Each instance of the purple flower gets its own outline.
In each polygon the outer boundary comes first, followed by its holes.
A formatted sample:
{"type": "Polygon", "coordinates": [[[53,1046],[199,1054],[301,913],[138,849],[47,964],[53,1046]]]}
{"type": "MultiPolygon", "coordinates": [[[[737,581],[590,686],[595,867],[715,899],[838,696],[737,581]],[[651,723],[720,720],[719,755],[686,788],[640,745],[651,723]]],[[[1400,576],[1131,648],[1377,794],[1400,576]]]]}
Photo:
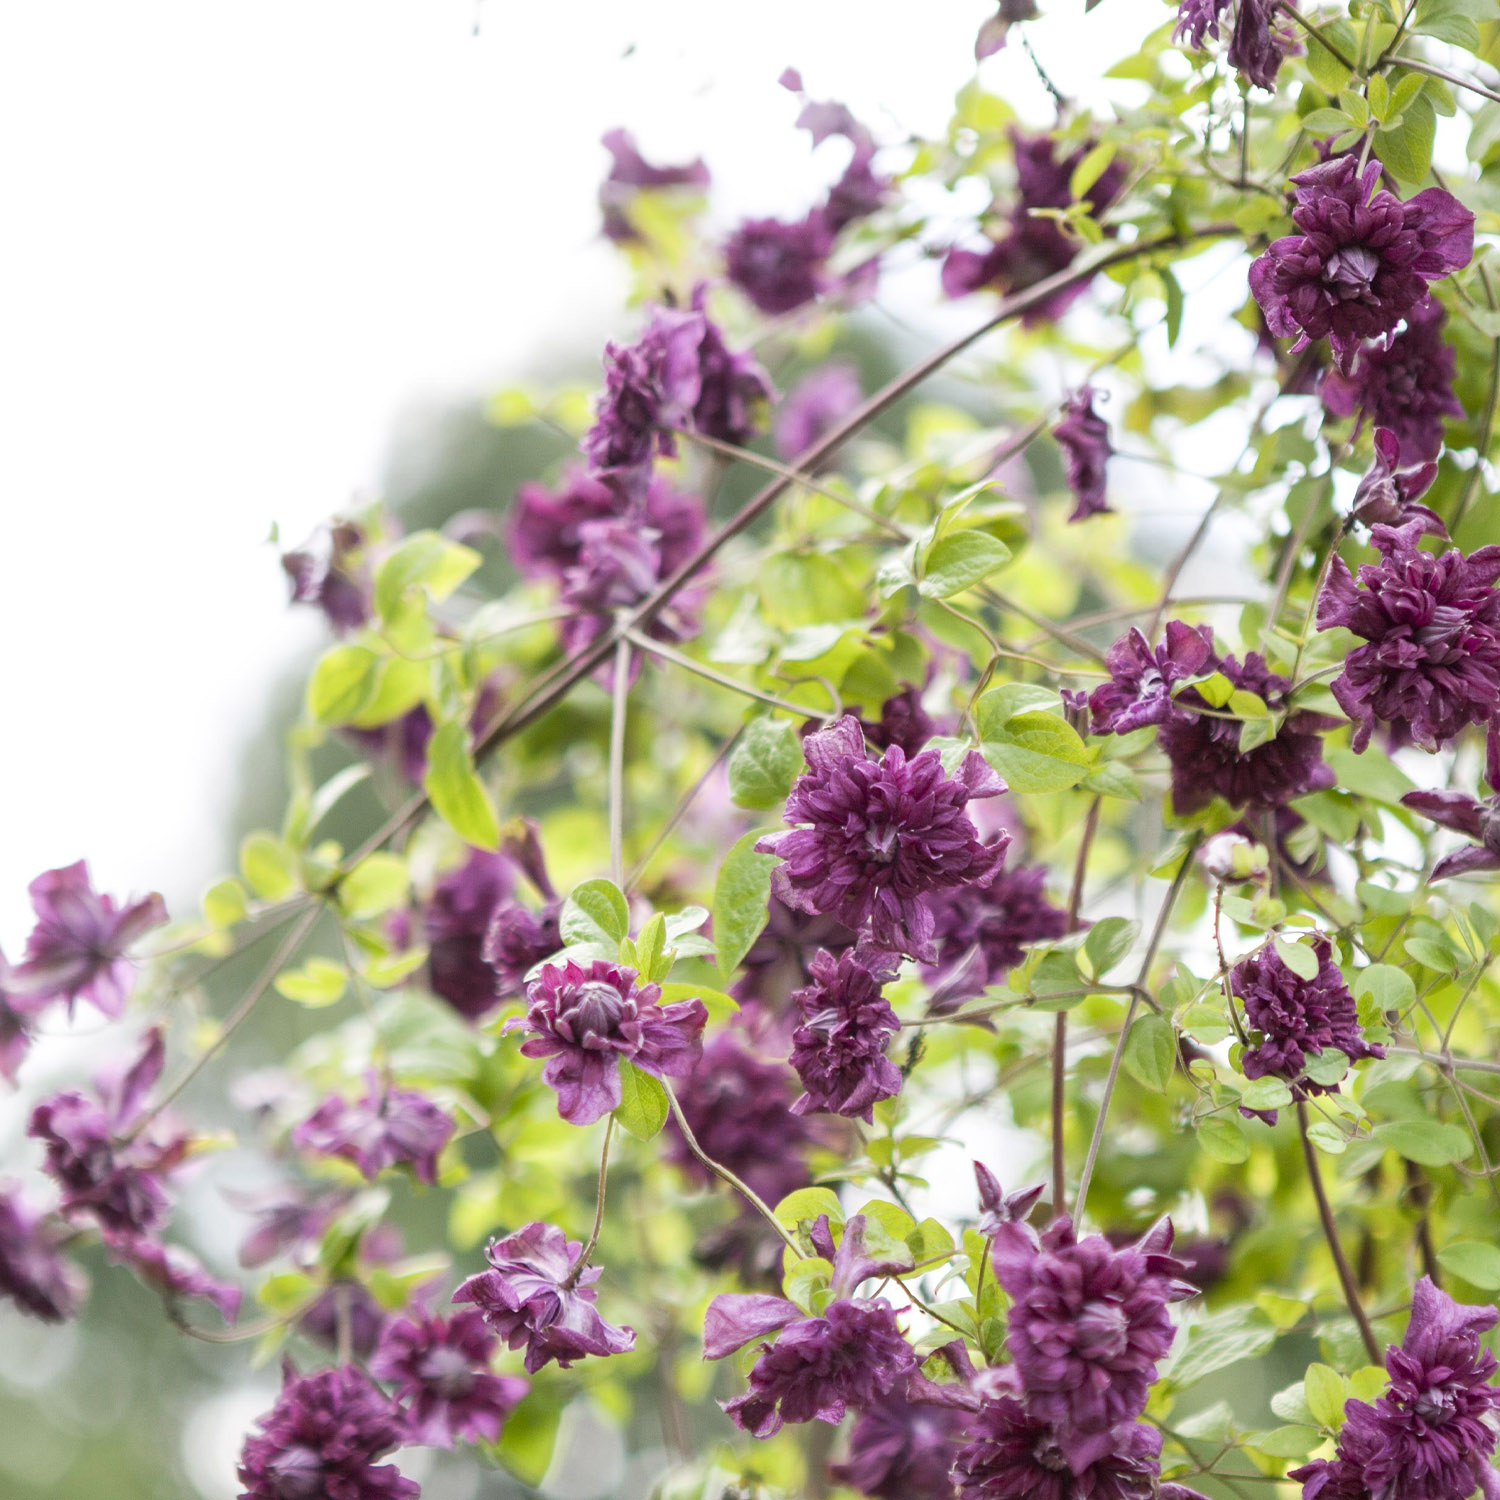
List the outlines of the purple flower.
{"type": "Polygon", "coordinates": [[[322,1236],[353,1198],[353,1191],[322,1192],[313,1197],[296,1184],[288,1184],[260,1195],[226,1191],[225,1195],[234,1205],[250,1215],[254,1226],[239,1246],[238,1259],[241,1266],[253,1269],[283,1254],[299,1252],[322,1236]]]}
{"type": "MultiPolygon", "coordinates": [[[[1288,967],[1270,944],[1235,966],[1230,975],[1230,990],[1241,1000],[1249,1027],[1263,1039],[1243,1052],[1241,1064],[1247,1079],[1274,1076],[1287,1081],[1295,1100],[1338,1091],[1338,1085],[1318,1083],[1305,1075],[1307,1059],[1333,1047],[1351,1059],[1385,1056],[1383,1047],[1365,1042],[1359,1027],[1355,1002],[1332,955],[1327,937],[1318,936],[1313,944],[1319,967],[1314,980],[1304,980],[1288,967]]],[[[1264,1111],[1262,1115],[1274,1123],[1275,1111],[1264,1111]]]]}
{"type": "Polygon", "coordinates": [[[661,1006],[659,984],[639,985],[636,971],[596,959],[586,969],[570,959],[563,965],[547,964],[527,987],[528,1015],[507,1021],[505,1030],[523,1026],[533,1033],[520,1048],[525,1057],[548,1059],[542,1079],[557,1091],[560,1116],[574,1124],[587,1125],[610,1113],[621,1101],[619,1058],[657,1076],[682,1076],[691,1070],[700,1058],[707,1011],[698,998],[661,1006]]]}
{"type": "Polygon", "coordinates": [[[1088,700],[1094,734],[1125,734],[1144,726],[1162,723],[1174,714],[1173,690],[1179,683],[1207,672],[1214,655],[1211,631],[1204,627],[1191,627],[1178,620],[1167,623],[1164,641],[1153,650],[1139,629],[1133,628],[1114,642],[1105,657],[1111,680],[1094,690],[1088,700]]]}
{"type": "Polygon", "coordinates": [[[1184,1267],[1169,1255],[1173,1233],[1169,1219],[1160,1220],[1132,1247],[1118,1251],[1098,1234],[1076,1239],[1070,1219],[1062,1214],[1038,1237],[1022,1222],[1000,1224],[992,1237],[994,1272],[1014,1304],[1009,1313],[1008,1346],[1032,1416],[1057,1428],[1070,1461],[1096,1450],[1090,1439],[1140,1415],[1161,1359],[1168,1353],[1175,1333],[1166,1306],[1197,1292],[1179,1279],[1184,1267]]]}
{"type": "Polygon", "coordinates": [[[509,865],[500,855],[472,849],[463,863],[439,878],[423,911],[423,923],[429,949],[428,982],[432,991],[470,1021],[481,1018],[499,1003],[494,971],[483,955],[484,941],[499,906],[513,890],[509,865]]]}
{"type": "Polygon", "coordinates": [[[676,455],[674,429],[685,426],[723,442],[740,445],[756,432],[760,408],[773,394],[767,377],[749,353],[731,354],[715,324],[704,314],[704,288],[699,288],[689,309],[653,307],[641,338],[632,346],[606,345],[605,388],[598,406],[596,423],[586,435],[582,447],[595,469],[629,474],[646,469],[655,454],[676,455]]]}
{"type": "Polygon", "coordinates": [[[874,947],[934,962],[933,915],[923,898],[933,891],[986,883],[1000,867],[1006,841],[983,845],[965,809],[969,799],[1001,794],[1006,786],[976,752],[969,753],[955,778],[944,773],[938,752],[927,750],[909,760],[897,744],[878,762],[866,752],[858,721],[848,714],[829,727],[808,736],[803,745],[810,769],[796,780],[785,806],[786,821],[804,825],[762,838],[755,848],[780,855],[784,862],[772,872],[772,891],[789,905],[811,914],[830,914],[857,931],[869,924],[874,947]]]}
{"type": "Polygon", "coordinates": [[[1479,1487],[1487,1497],[1500,1492],[1500,1482],[1488,1462],[1496,1447],[1495,1413],[1500,1410],[1500,1391],[1491,1383],[1497,1367],[1495,1357],[1478,1338],[1498,1321],[1495,1307],[1459,1305],[1424,1276],[1415,1288],[1409,1325],[1401,1347],[1387,1349],[1388,1392],[1373,1404],[1347,1400],[1335,1460],[1319,1460],[1290,1472],[1288,1477],[1303,1482],[1306,1500],[1399,1500],[1419,1496],[1442,1500],[1467,1500],[1479,1487]]]}
{"type": "Polygon", "coordinates": [[[592,1288],[602,1271],[595,1265],[574,1274],[581,1243],[568,1241],[560,1228],[535,1221],[507,1238],[489,1243],[485,1254],[492,1268],[467,1279],[453,1295],[453,1302],[477,1305],[487,1324],[513,1349],[526,1346],[525,1367],[532,1374],[554,1359],[563,1368],[588,1355],[603,1357],[631,1350],[635,1342],[634,1329],[607,1324],[594,1306],[597,1294],[592,1288]]]}
{"type": "Polygon", "coordinates": [[[436,1181],[437,1158],[455,1131],[452,1119],[423,1095],[413,1091],[387,1087],[372,1076],[361,1099],[353,1102],[335,1094],[324,1100],[313,1114],[294,1129],[293,1140],[300,1148],[351,1161],[368,1180],[374,1180],[382,1170],[401,1164],[409,1165],[417,1179],[430,1184],[436,1181]]]}
{"type": "Polygon", "coordinates": [[[832,1300],[820,1317],[809,1317],[791,1301],[761,1294],[721,1294],[713,1299],[704,1318],[704,1358],[721,1359],[756,1338],[777,1332],[775,1344],[761,1343],[762,1352],[749,1374],[749,1389],[723,1406],[737,1426],[761,1439],[775,1434],[785,1422],[841,1422],[849,1405],[862,1410],[904,1388],[905,1377],[917,1368],[915,1356],[896,1323],[894,1310],[884,1298],[856,1299],[851,1294],[865,1278],[907,1268],[911,1265],[875,1262],[864,1249],[865,1217],[857,1216],[846,1223],[836,1254],[825,1216],[814,1231],[814,1247],[833,1261],[832,1300]]]}
{"type": "Polygon", "coordinates": [[[857,369],[847,362],[835,361],[819,367],[791,389],[778,406],[773,425],[774,446],[778,456],[785,461],[792,461],[810,449],[860,404],[862,394],[857,369]]]}
{"type": "Polygon", "coordinates": [[[921,689],[908,685],[899,693],[883,701],[879,720],[861,720],[860,724],[866,741],[883,751],[898,744],[909,758],[919,754],[930,738],[938,732],[938,726],[923,707],[921,689]]]}
{"type": "Polygon", "coordinates": [[[365,1285],[356,1280],[341,1277],[331,1283],[307,1308],[297,1321],[297,1332],[329,1349],[337,1349],[346,1337],[350,1351],[360,1359],[368,1360],[377,1346],[387,1320],[385,1312],[365,1285]]]}
{"type": "Polygon", "coordinates": [[[981,1212],[978,1228],[982,1236],[991,1237],[1002,1231],[1002,1226],[1024,1224],[1044,1191],[1042,1185],[1006,1195],[992,1170],[976,1160],[974,1166],[981,1212]]]}
{"type": "Polygon", "coordinates": [[[33,1027],[36,1015],[50,1003],[48,997],[31,997],[12,993],[14,971],[0,950],[0,1076],[15,1085],[20,1066],[29,1052],[33,1039],[33,1027]]]}
{"type": "Polygon", "coordinates": [[[75,1315],[88,1286],[81,1274],[59,1251],[67,1231],[27,1205],[17,1192],[0,1189],[0,1297],[10,1298],[21,1311],[46,1322],[60,1322],[75,1315]]]}
{"type": "Polygon", "coordinates": [[[1416,791],[1403,795],[1402,803],[1442,826],[1464,834],[1475,843],[1471,846],[1446,855],[1435,864],[1431,877],[1434,881],[1455,875],[1500,869],[1500,717],[1490,719],[1486,734],[1487,776],[1492,794],[1485,800],[1454,790],[1416,791]]]}
{"type": "Polygon", "coordinates": [[[1068,483],[1076,501],[1075,507],[1068,520],[1074,522],[1111,510],[1106,501],[1106,465],[1112,451],[1108,426],[1093,409],[1095,390],[1086,384],[1065,402],[1063,419],[1054,430],[1053,436],[1063,449],[1068,483]]]}
{"type": "Polygon", "coordinates": [[[861,948],[842,952],[837,958],[822,950],[812,960],[813,983],[792,996],[801,1020],[794,1033],[790,1060],[806,1091],[790,1106],[796,1116],[819,1111],[872,1121],[873,1104],[900,1092],[903,1080],[899,1069],[885,1056],[888,1044],[901,1025],[882,993],[882,986],[896,976],[890,955],[861,948]]]}
{"type": "MultiPolygon", "coordinates": [[[[637,519],[623,517],[610,520],[586,522],[579,528],[581,543],[578,562],[564,573],[560,599],[578,612],[564,626],[564,643],[570,651],[577,651],[596,637],[616,612],[636,606],[649,596],[668,573],[658,531],[637,519]]],[[[679,592],[669,604],[654,615],[649,626],[650,634],[670,641],[684,640],[694,634],[699,593],[690,589],[679,592]]]]}
{"type": "Polygon", "coordinates": [[[982,24],[975,41],[975,61],[979,62],[1003,49],[1006,44],[1008,31],[1011,25],[1035,18],[1039,13],[1033,0],[1001,0],[998,11],[982,24]]]}
{"type": "Polygon", "coordinates": [[[655,167],[641,155],[631,135],[623,129],[615,129],[605,135],[602,142],[612,157],[611,170],[600,186],[599,201],[603,219],[603,232],[613,243],[624,244],[638,240],[640,236],[630,218],[630,209],[639,191],[678,188],[706,188],[710,182],[710,172],[701,159],[679,166],[655,167]]]}
{"type": "Polygon", "coordinates": [[[1453,391],[1457,352],[1443,340],[1441,329],[1447,317],[1442,305],[1431,294],[1406,313],[1404,329],[1385,345],[1371,344],[1361,349],[1348,373],[1329,368],[1319,387],[1324,407],[1335,416],[1348,417],[1358,410],[1378,426],[1391,429],[1400,441],[1399,463],[1415,464],[1436,458],[1443,447],[1443,417],[1462,418],[1466,413],[1453,391]]]}
{"type": "Polygon", "coordinates": [[[124,1233],[146,1234],[166,1219],[169,1201],[161,1178],[183,1160],[190,1143],[185,1135],[158,1119],[147,1126],[146,1097],[159,1077],[164,1063],[164,1043],[160,1027],[148,1032],[143,1051],[118,1081],[99,1080],[93,1100],[76,1091],[63,1092],[35,1106],[27,1134],[46,1143],[44,1170],[61,1186],[61,1204],[64,1214],[87,1213],[104,1228],[124,1233]]]}
{"type": "Polygon", "coordinates": [[[561,900],[553,896],[537,911],[512,901],[496,911],[484,939],[483,957],[493,970],[497,996],[506,998],[523,993],[527,975],[533,967],[563,947],[560,929],[561,900]]]}
{"type": "Polygon", "coordinates": [[[133,982],[133,968],[125,954],[130,945],[168,920],[164,904],[156,893],[118,908],[112,898],[92,890],[86,860],[46,872],[34,879],[28,888],[37,921],[27,943],[24,960],[10,976],[11,996],[36,1001],[62,997],[71,1009],[80,997],[91,1001],[107,1018],[119,1017],[133,982]]]}
{"type": "Polygon", "coordinates": [[[1377,428],[1374,437],[1375,458],[1371,468],[1360,480],[1351,509],[1353,518],[1368,526],[1380,524],[1396,528],[1414,522],[1418,531],[1445,538],[1446,529],[1440,517],[1429,508],[1416,503],[1436,479],[1438,464],[1432,460],[1403,470],[1399,466],[1400,442],[1395,432],[1387,428],[1377,428]]]}
{"type": "MultiPolygon", "coordinates": [[[[1039,216],[1034,210],[1067,209],[1075,202],[1070,187],[1071,175],[1096,142],[1086,140],[1067,155],[1058,156],[1059,144],[1048,135],[1028,136],[1013,128],[1010,134],[1015,154],[1018,196],[1006,235],[983,252],[955,249],[948,251],[941,272],[943,294],[953,299],[987,287],[1015,294],[1069,267],[1080,245],[1051,217],[1039,216]]],[[[1096,218],[1116,200],[1124,184],[1127,166],[1118,158],[1110,163],[1082,199],[1096,218]]],[[[1025,315],[1023,322],[1032,325],[1055,320],[1084,292],[1086,282],[1058,292],[1025,315]]]]}
{"type": "Polygon", "coordinates": [[[743,976],[734,989],[735,998],[743,1005],[764,1006],[777,1013],[789,1003],[791,994],[811,981],[811,961],[820,947],[836,953],[857,943],[857,934],[831,917],[805,913],[783,902],[773,894],[768,903],[768,923],[741,965],[743,976]]]}
{"type": "Polygon", "coordinates": [[[951,1476],[960,1500],[1157,1500],[1161,1432],[1143,1422],[1124,1422],[1070,1452],[1057,1428],[1031,1412],[1015,1397],[1003,1396],[983,1403],[969,1420],[965,1434],[969,1439],[956,1456],[951,1476]]]}
{"type": "Polygon", "coordinates": [[[111,1259],[130,1268],[144,1282],[157,1290],[170,1301],[185,1298],[206,1300],[217,1308],[226,1322],[232,1322],[238,1313],[242,1298],[241,1289],[234,1284],[212,1276],[194,1256],[178,1246],[168,1245],[146,1235],[115,1232],[105,1229],[102,1238],[111,1259]]]}
{"type": "Polygon", "coordinates": [[[310,604],[321,609],[332,628],[342,636],[364,627],[372,615],[373,579],[364,551],[368,539],[362,527],[350,522],[338,522],[319,530],[302,548],[283,554],[280,561],[291,583],[291,602],[310,604]]]}
{"type": "Polygon", "coordinates": [[[1373,525],[1370,542],[1383,555],[1381,564],[1360,566],[1358,586],[1342,559],[1335,556],[1318,602],[1317,627],[1344,626],[1369,643],[1352,650],[1331,690],[1356,726],[1352,743],[1357,752],[1367,745],[1376,721],[1389,725],[1399,742],[1413,741],[1431,752],[1452,741],[1467,724],[1487,722],[1500,699],[1500,591],[1493,586],[1500,575],[1500,546],[1487,546],[1468,556],[1452,548],[1439,557],[1419,550],[1417,542],[1427,523],[1417,520],[1398,528],[1373,525]]]}
{"type": "Polygon", "coordinates": [[[479,1311],[463,1310],[449,1317],[434,1315],[392,1319],[385,1327],[371,1365],[372,1375],[395,1386],[397,1399],[405,1405],[408,1443],[452,1449],[458,1442],[497,1441],[506,1418],[529,1390],[529,1382],[520,1376],[494,1376],[489,1366],[498,1341],[479,1311]]]}
{"type": "Polygon", "coordinates": [[[394,1465],[377,1465],[375,1461],[406,1442],[405,1422],[398,1408],[360,1371],[349,1365],[299,1377],[289,1363],[284,1369],[284,1387],[271,1411],[257,1422],[261,1432],[246,1439],[237,1475],[244,1487],[239,1500],[410,1500],[420,1494],[418,1484],[403,1477],[394,1465]]]}
{"type": "Polygon", "coordinates": [[[1362,342],[1394,333],[1400,320],[1426,298],[1428,284],[1469,263],[1473,245],[1474,217],[1456,198],[1439,188],[1427,189],[1404,202],[1378,185],[1383,168],[1373,157],[1361,173],[1355,158],[1344,154],[1319,163],[1294,177],[1295,203],[1291,216],[1299,233],[1276,240],[1250,267],[1249,284],[1273,334],[1280,337],[1298,336],[1294,349],[1328,336],[1339,364],[1346,367],[1362,342]]]}
{"type": "MultiPolygon", "coordinates": [[[[1290,26],[1277,16],[1274,0],[1243,0],[1238,7],[1226,59],[1248,83],[1274,92],[1278,69],[1285,57],[1300,50],[1290,26]]],[[[1174,41],[1188,40],[1193,49],[1202,50],[1205,33],[1217,40],[1220,35],[1220,19],[1230,0],[1181,0],[1174,41]]]]}
{"type": "MultiPolygon", "coordinates": [[[[1218,796],[1234,807],[1278,808],[1292,799],[1333,786],[1337,777],[1322,759],[1321,733],[1338,721],[1310,711],[1297,711],[1287,715],[1274,739],[1245,752],[1239,751],[1239,722],[1194,710],[1211,707],[1193,687],[1175,697],[1176,710],[1159,726],[1158,743],[1171,762],[1173,807],[1178,814],[1192,814],[1218,796]]],[[[1222,673],[1236,689],[1254,692],[1274,713],[1284,710],[1290,681],[1270,671],[1259,653],[1248,653],[1242,665],[1233,655],[1211,659],[1204,667],[1222,673]]]]}
{"type": "Polygon", "coordinates": [[[724,253],[728,277],[760,311],[772,316],[788,313],[816,300],[827,284],[823,266],[832,247],[833,235],[822,214],[816,210],[793,224],[773,218],[746,219],[726,242],[724,253]]]}
{"type": "Polygon", "coordinates": [[[861,1410],[850,1434],[847,1461],[831,1467],[830,1474],[839,1483],[881,1500],[951,1500],[952,1492],[949,1471],[956,1456],[963,1420],[962,1413],[954,1409],[912,1404],[895,1391],[861,1410]]]}

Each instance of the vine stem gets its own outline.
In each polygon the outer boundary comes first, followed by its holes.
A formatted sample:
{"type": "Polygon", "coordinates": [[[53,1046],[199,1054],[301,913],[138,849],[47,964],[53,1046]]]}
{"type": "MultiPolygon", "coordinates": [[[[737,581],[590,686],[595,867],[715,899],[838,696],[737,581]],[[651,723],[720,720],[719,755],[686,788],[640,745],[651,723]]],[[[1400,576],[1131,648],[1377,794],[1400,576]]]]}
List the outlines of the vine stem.
{"type": "Polygon", "coordinates": [[[803,1256],[802,1249],[791,1234],[759,1195],[729,1169],[709,1156],[700,1145],[685,1118],[670,1082],[661,1079],[672,1115],[690,1152],[704,1167],[737,1192],[775,1229],[778,1235],[800,1260],[803,1256]]]}
{"type": "Polygon", "coordinates": [[[1305,1103],[1299,1101],[1296,1106],[1298,1126],[1309,1179],[1316,1200],[1323,1231],[1333,1259],[1347,1305],[1358,1327],[1371,1364],[1380,1365],[1383,1361],[1383,1355],[1359,1296],[1356,1284],[1337,1232],[1331,1207],[1324,1187],[1315,1149],[1308,1136],[1308,1121],[1305,1103]]]}
{"type": "Polygon", "coordinates": [[[597,1183],[596,1208],[592,1227],[589,1237],[563,1283],[563,1291],[575,1286],[584,1271],[588,1266],[600,1236],[605,1208],[607,1171],[611,1142],[616,1122],[612,1113],[607,1120],[601,1151],[597,1183]]]}
{"type": "Polygon", "coordinates": [[[624,792],[623,788],[627,709],[633,648],[629,635],[622,635],[616,645],[613,669],[608,798],[611,877],[617,887],[623,886],[624,878],[623,832],[624,818],[624,792]]]}

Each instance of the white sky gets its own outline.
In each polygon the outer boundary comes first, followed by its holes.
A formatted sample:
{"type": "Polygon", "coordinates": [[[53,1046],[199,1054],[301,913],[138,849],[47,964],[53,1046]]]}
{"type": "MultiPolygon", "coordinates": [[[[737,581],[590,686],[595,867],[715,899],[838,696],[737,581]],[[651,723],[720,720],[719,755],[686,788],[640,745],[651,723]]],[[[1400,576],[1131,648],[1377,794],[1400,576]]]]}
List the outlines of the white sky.
{"type": "MultiPolygon", "coordinates": [[[[182,903],[216,870],[239,743],[264,717],[266,691],[281,667],[320,639],[316,620],[286,611],[283,576],[264,540],[274,520],[291,543],[357,494],[377,494],[387,435],[403,408],[501,383],[562,333],[570,345],[602,338],[622,321],[623,276],[596,231],[595,187],[607,164],[599,135],[624,124],[656,160],[705,155],[716,176],[716,213],[796,212],[831,172],[791,127],[797,102],[775,83],[785,65],[798,65],[813,97],[845,99],[885,137],[940,129],[971,66],[973,36],[992,0],[761,0],[753,7],[681,0],[256,0],[67,0],[0,8],[0,198],[7,227],[0,257],[0,674],[5,712],[0,939],[14,958],[29,926],[24,886],[35,872],[87,855],[105,890],[161,888],[182,903]]],[[[1082,0],[1061,0],[1030,33],[1061,86],[1098,105],[1102,69],[1166,14],[1157,0],[1109,0],[1084,24],[1082,0]]],[[[985,64],[986,84],[1041,121],[1049,112],[1027,62],[1014,48],[985,64]]]]}

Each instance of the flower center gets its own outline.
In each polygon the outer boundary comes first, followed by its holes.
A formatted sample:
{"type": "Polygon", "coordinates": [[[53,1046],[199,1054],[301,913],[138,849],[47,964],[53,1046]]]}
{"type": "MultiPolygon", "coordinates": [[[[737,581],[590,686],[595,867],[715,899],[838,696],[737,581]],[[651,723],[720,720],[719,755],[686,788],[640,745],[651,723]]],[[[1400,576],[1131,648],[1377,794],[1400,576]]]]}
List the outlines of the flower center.
{"type": "Polygon", "coordinates": [[[267,1470],[273,1486],[273,1493],[280,1500],[315,1500],[324,1493],[323,1466],[320,1456],[306,1445],[297,1445],[286,1450],[267,1465],[267,1470]]]}
{"type": "Polygon", "coordinates": [[[1354,300],[1367,294],[1380,267],[1380,257],[1373,251],[1363,246],[1348,246],[1336,251],[1327,262],[1325,280],[1338,301],[1354,300]]]}
{"type": "Polygon", "coordinates": [[[899,833],[896,827],[889,823],[872,823],[866,826],[864,837],[866,852],[871,861],[880,864],[889,864],[894,862],[900,851],[899,833]]]}
{"type": "Polygon", "coordinates": [[[625,1010],[625,1000],[614,986],[602,981],[583,982],[574,991],[568,1002],[561,1008],[561,1015],[568,1019],[579,1043],[589,1036],[609,1037],[615,1033],[625,1010]]]}
{"type": "Polygon", "coordinates": [[[1092,1360],[1113,1359],[1124,1353],[1127,1346],[1128,1321],[1122,1309],[1115,1303],[1104,1301],[1092,1301],[1085,1303],[1078,1317],[1075,1346],[1079,1353],[1092,1360]]]}
{"type": "Polygon", "coordinates": [[[445,1398],[454,1399],[466,1396],[473,1388],[475,1375],[468,1358],[460,1351],[446,1345],[440,1345],[426,1352],[419,1362],[418,1371],[423,1381],[432,1386],[445,1398]]]}
{"type": "Polygon", "coordinates": [[[1046,1471],[1060,1473],[1067,1472],[1068,1466],[1054,1435],[1049,1433],[1039,1439],[1033,1449],[1033,1458],[1038,1467],[1046,1471]]]}

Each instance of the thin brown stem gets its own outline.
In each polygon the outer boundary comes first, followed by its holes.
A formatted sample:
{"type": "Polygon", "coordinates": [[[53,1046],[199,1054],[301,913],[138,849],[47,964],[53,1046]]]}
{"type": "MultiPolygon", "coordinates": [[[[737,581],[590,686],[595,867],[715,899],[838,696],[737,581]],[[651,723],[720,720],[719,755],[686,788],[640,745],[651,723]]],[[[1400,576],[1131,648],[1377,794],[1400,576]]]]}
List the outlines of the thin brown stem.
{"type": "Polygon", "coordinates": [[[595,1216],[589,1237],[562,1285],[564,1291],[576,1285],[583,1272],[588,1266],[600,1236],[605,1208],[607,1171],[611,1141],[615,1125],[615,1119],[612,1113],[608,1118],[602,1144],[597,1183],[595,1216]]]}
{"type": "Polygon", "coordinates": [[[628,635],[622,635],[617,642],[613,667],[611,725],[609,751],[608,810],[611,878],[617,886],[623,885],[624,877],[623,839],[624,835],[624,762],[628,697],[632,662],[632,645],[628,635]]]}

